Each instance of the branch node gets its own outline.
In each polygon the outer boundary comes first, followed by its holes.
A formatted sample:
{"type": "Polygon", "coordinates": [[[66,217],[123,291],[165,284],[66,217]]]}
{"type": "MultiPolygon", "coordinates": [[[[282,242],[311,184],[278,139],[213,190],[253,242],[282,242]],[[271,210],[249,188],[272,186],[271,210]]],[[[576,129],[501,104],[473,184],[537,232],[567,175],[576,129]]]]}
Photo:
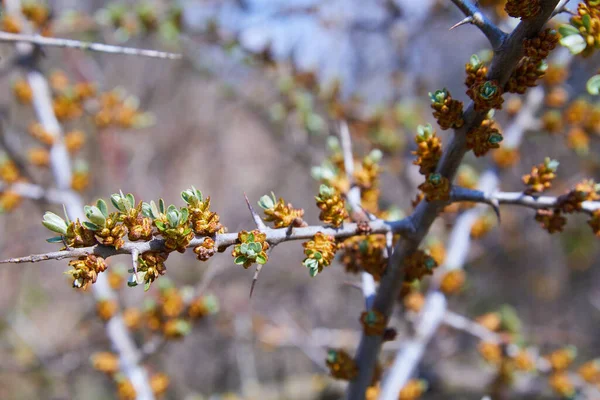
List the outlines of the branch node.
{"type": "Polygon", "coordinates": [[[267,227],[260,216],[254,209],[251,204],[246,194],[247,193],[244,193],[244,197],[250,212],[258,230],[262,232],[266,232],[268,228],[267,227]]]}

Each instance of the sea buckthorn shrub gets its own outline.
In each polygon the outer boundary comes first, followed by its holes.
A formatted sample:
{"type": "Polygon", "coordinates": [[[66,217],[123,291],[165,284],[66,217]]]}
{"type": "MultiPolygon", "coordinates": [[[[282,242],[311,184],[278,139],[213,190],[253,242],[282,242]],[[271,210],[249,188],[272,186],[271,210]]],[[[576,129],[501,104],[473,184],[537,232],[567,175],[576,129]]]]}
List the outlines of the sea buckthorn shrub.
{"type": "Polygon", "coordinates": [[[0,40],[10,53],[0,75],[6,90],[0,121],[0,197],[3,273],[0,289],[0,334],[8,345],[0,350],[0,383],[10,397],[211,398],[323,398],[378,399],[455,398],[470,389],[477,397],[511,398],[520,394],[570,399],[600,397],[600,368],[594,343],[600,227],[600,176],[594,153],[598,151],[600,71],[592,63],[599,47],[600,3],[594,0],[571,2],[533,0],[365,3],[356,10],[330,2],[268,4],[224,0],[220,2],[115,1],[100,5],[84,1],[75,10],[41,0],[6,1],[0,20],[0,40]],[[452,372],[459,368],[477,379],[478,387],[452,372]],[[3,264],[36,262],[18,269],[3,264]]]}

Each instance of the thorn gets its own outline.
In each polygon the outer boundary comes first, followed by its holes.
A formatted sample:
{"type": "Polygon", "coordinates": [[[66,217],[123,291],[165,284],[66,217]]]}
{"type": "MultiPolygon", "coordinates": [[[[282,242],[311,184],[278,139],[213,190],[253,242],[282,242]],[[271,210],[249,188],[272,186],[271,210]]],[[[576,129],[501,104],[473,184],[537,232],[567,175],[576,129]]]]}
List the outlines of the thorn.
{"type": "Polygon", "coordinates": [[[259,274],[262,269],[263,265],[262,264],[258,264],[258,265],[255,272],[251,286],[249,297],[250,298],[251,298],[255,287],[255,285],[257,282],[259,274]]]}
{"type": "Polygon", "coordinates": [[[137,284],[141,284],[143,282],[140,282],[138,273],[139,259],[139,250],[134,248],[131,253],[132,257],[132,263],[134,271],[135,279],[137,284]]]}
{"type": "Polygon", "coordinates": [[[467,24],[471,24],[474,22],[474,18],[471,16],[465,18],[456,24],[452,26],[449,30],[452,30],[460,26],[467,24]]]}
{"type": "Polygon", "coordinates": [[[254,221],[259,231],[263,232],[267,230],[267,226],[264,223],[261,218],[256,212],[253,208],[245,192],[244,193],[244,197],[251,214],[254,221]]]}
{"type": "Polygon", "coordinates": [[[492,207],[495,213],[499,224],[501,223],[501,217],[499,203],[498,199],[492,198],[489,203],[492,207]]]}

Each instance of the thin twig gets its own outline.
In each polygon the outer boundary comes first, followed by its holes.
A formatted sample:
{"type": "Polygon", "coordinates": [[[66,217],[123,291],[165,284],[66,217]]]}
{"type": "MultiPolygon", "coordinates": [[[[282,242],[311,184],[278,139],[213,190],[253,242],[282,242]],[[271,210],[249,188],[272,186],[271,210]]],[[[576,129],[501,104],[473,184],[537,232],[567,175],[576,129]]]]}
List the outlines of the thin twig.
{"type": "Polygon", "coordinates": [[[0,42],[9,43],[28,43],[40,46],[49,47],[69,48],[73,49],[86,50],[95,52],[155,58],[159,59],[178,60],[182,58],[182,54],[153,50],[141,49],[96,43],[61,38],[47,37],[36,35],[17,34],[6,32],[0,32],[0,42]]]}

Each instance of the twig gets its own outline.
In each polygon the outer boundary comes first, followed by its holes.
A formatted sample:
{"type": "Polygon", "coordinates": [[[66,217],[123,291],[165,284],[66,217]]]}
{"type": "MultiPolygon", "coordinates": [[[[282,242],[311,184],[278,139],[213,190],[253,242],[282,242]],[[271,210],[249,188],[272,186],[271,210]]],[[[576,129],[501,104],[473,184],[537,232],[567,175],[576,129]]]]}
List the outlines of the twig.
{"type": "MultiPolygon", "coordinates": [[[[110,246],[98,245],[82,248],[74,248],[70,250],[57,251],[0,261],[0,263],[24,263],[71,258],[75,258],[92,254],[105,258],[120,254],[132,254],[133,250],[142,254],[148,251],[166,251],[165,242],[161,239],[155,238],[147,242],[127,242],[118,250],[110,246]]],[[[320,225],[288,229],[288,228],[273,229],[267,227],[264,231],[268,244],[275,245],[288,241],[305,240],[312,238],[318,232],[333,236],[337,239],[342,239],[358,235],[364,235],[363,231],[359,230],[356,223],[345,223],[341,228],[335,228],[320,225]]],[[[390,232],[398,233],[411,232],[412,226],[408,219],[389,221],[377,220],[368,222],[373,234],[384,234],[390,232]]],[[[215,247],[223,249],[237,243],[238,233],[225,233],[215,235],[215,247]]],[[[196,237],[190,243],[188,247],[195,247],[203,243],[205,237],[196,237]]]]}
{"type": "Polygon", "coordinates": [[[455,5],[466,15],[465,19],[450,28],[451,30],[459,26],[469,23],[478,27],[488,39],[494,50],[498,50],[504,43],[508,35],[500,29],[482,13],[476,5],[469,0],[452,0],[455,5]]]}
{"type": "MultiPolygon", "coordinates": [[[[417,207],[411,218],[416,228],[415,234],[399,242],[393,254],[385,273],[382,277],[373,307],[389,318],[402,283],[403,272],[402,267],[405,259],[416,250],[439,214],[444,208],[444,202],[432,202],[422,201],[417,207]]],[[[523,40],[539,32],[547,21],[559,0],[543,0],[541,12],[535,17],[520,23],[515,29],[504,41],[502,52],[496,52],[489,71],[488,79],[497,81],[500,86],[504,85],[521,57],[523,40]]],[[[485,117],[485,113],[475,111],[472,101],[463,114],[464,126],[456,130],[452,140],[444,151],[436,171],[452,182],[467,150],[466,145],[466,133],[480,124],[485,117]]],[[[354,361],[359,365],[359,374],[348,386],[346,398],[350,400],[363,400],[368,386],[370,385],[383,339],[379,336],[363,335],[354,361]]]]}
{"type": "MultiPolygon", "coordinates": [[[[477,190],[468,189],[460,187],[453,187],[452,192],[452,201],[464,201],[491,204],[496,202],[500,204],[509,205],[514,205],[526,207],[534,209],[551,209],[560,207],[566,199],[565,195],[556,197],[550,196],[542,196],[536,197],[520,192],[505,192],[487,193],[477,190]]],[[[591,214],[600,208],[600,201],[585,201],[581,203],[581,211],[585,213],[591,214]]]]}
{"type": "Polygon", "coordinates": [[[0,32],[0,42],[9,43],[28,43],[40,46],[66,48],[85,50],[96,52],[155,58],[159,59],[178,60],[182,58],[181,54],[153,50],[141,49],[111,45],[99,43],[85,42],[76,40],[60,38],[48,37],[37,35],[18,34],[6,32],[0,32]]]}
{"type": "Polygon", "coordinates": [[[35,184],[27,182],[18,182],[10,185],[0,182],[0,192],[5,192],[9,191],[17,194],[21,197],[33,200],[44,201],[54,204],[65,204],[70,202],[73,196],[78,196],[78,194],[71,190],[60,190],[52,188],[47,189],[35,184]]]}
{"type": "Polygon", "coordinates": [[[428,295],[426,306],[420,314],[420,319],[416,325],[417,329],[414,336],[406,342],[399,352],[389,372],[384,379],[379,400],[397,400],[401,389],[410,378],[414,369],[421,358],[426,347],[431,338],[437,330],[438,326],[443,322],[447,307],[447,302],[445,296],[439,292],[434,292],[428,295]]]}
{"type": "MultiPolygon", "coordinates": [[[[368,219],[368,215],[361,205],[361,195],[359,186],[353,185],[354,161],[351,137],[349,127],[346,121],[341,121],[340,126],[339,133],[344,162],[344,167],[347,179],[351,186],[346,196],[352,213],[361,213],[361,218],[368,219]]],[[[376,286],[374,278],[371,274],[363,271],[361,274],[362,290],[366,308],[368,310],[372,307],[376,292],[376,286]]]]}

